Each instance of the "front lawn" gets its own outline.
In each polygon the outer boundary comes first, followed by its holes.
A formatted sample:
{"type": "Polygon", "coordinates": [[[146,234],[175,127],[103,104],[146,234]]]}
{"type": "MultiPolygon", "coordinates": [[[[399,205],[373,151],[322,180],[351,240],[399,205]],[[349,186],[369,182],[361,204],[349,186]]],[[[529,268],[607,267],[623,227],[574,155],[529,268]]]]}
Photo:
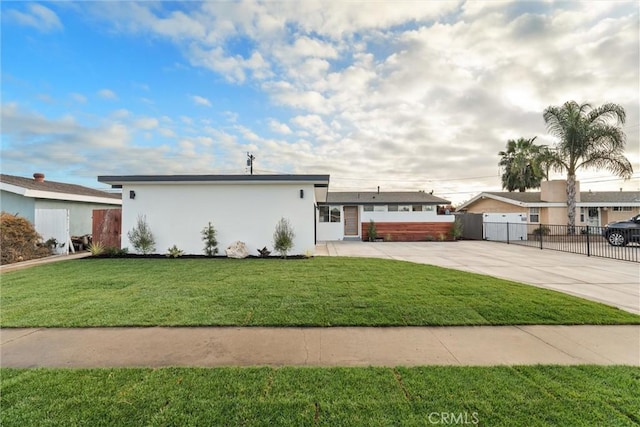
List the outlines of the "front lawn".
{"type": "Polygon", "coordinates": [[[640,369],[631,367],[570,366],[518,366],[510,367],[332,368],[173,368],[151,369],[2,369],[0,425],[5,427],[86,425],[91,426],[164,426],[173,425],[278,426],[334,425],[357,426],[382,425],[420,426],[431,425],[539,426],[546,425],[576,426],[581,425],[628,426],[640,424],[640,369]]]}
{"type": "Polygon", "coordinates": [[[354,258],[319,257],[301,260],[163,259],[84,259],[55,263],[2,274],[1,323],[2,327],[77,327],[100,326],[193,326],[216,325],[260,326],[384,326],[554,324],[640,324],[640,317],[615,308],[556,292],[485,276],[431,266],[391,260],[354,258]]]}

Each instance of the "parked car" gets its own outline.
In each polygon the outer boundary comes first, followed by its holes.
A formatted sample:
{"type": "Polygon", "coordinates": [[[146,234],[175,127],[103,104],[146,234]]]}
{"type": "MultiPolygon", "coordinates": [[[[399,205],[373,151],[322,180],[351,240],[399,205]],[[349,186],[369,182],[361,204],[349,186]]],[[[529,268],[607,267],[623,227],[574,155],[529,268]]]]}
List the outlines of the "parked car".
{"type": "Polygon", "coordinates": [[[636,242],[640,243],[640,215],[636,215],[628,220],[609,223],[603,229],[602,233],[610,245],[615,246],[624,246],[631,242],[636,242]]]}

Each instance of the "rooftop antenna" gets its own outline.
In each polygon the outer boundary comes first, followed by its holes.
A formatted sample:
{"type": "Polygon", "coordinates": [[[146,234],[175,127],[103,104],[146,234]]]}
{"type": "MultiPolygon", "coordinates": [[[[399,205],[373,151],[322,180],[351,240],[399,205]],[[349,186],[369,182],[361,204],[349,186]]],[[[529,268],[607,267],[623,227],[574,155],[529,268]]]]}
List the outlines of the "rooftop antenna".
{"type": "Polygon", "coordinates": [[[251,153],[247,152],[247,166],[250,167],[250,174],[253,175],[253,162],[255,159],[255,155],[254,157],[251,153]]]}

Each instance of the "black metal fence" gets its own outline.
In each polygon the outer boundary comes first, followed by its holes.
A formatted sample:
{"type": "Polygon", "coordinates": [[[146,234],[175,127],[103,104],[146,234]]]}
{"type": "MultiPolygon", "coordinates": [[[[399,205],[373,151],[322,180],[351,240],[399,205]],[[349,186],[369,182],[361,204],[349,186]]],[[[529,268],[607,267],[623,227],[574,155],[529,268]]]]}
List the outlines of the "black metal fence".
{"type": "Polygon", "coordinates": [[[566,225],[554,225],[519,223],[483,223],[483,239],[502,242],[509,244],[515,244],[586,255],[636,262],[640,262],[640,243],[636,230],[616,230],[616,235],[610,237],[610,231],[604,227],[590,226],[578,226],[570,227],[566,225]]]}

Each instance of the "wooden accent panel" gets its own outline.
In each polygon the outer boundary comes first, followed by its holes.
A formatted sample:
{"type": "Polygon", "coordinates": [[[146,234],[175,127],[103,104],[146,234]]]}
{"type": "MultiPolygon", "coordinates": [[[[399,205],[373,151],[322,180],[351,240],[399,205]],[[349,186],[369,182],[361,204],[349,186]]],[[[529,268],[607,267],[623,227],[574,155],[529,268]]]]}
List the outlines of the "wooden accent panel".
{"type": "MultiPolygon", "coordinates": [[[[441,240],[441,235],[444,235],[445,240],[451,240],[451,230],[454,223],[430,222],[376,222],[377,237],[385,240],[398,241],[416,241],[441,240]]],[[[369,223],[361,223],[363,240],[368,241],[368,231],[369,223]]]]}
{"type": "Polygon", "coordinates": [[[112,247],[121,248],[121,223],[122,209],[104,209],[102,210],[93,210],[92,229],[92,241],[101,243],[106,247],[112,247]]]}

